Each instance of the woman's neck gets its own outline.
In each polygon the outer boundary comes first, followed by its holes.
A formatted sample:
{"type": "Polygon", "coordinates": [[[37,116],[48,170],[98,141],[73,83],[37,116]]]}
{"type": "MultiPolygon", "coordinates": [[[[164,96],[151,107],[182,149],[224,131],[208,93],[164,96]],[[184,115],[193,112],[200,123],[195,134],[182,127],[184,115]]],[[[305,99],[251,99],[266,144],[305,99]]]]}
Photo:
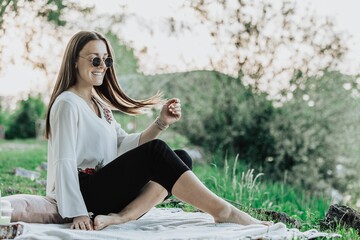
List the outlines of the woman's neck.
{"type": "Polygon", "coordinates": [[[98,106],[97,106],[93,96],[92,95],[92,89],[88,90],[86,89],[82,89],[80,92],[74,85],[72,88],[71,86],[68,90],[72,92],[83,99],[94,113],[99,117],[101,117],[101,115],[98,106]]]}
{"type": "Polygon", "coordinates": [[[92,89],[87,89],[81,88],[83,89],[78,88],[75,86],[69,88],[69,91],[71,91],[82,98],[89,103],[92,102],[92,97],[93,97],[92,93],[92,89]]]}

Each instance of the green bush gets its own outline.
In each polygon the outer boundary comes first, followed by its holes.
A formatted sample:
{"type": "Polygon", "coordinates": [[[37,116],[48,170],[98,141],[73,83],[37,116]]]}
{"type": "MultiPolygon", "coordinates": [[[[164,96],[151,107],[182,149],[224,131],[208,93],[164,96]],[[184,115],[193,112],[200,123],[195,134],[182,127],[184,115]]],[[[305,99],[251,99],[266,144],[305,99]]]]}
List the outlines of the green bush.
{"type": "MultiPolygon", "coordinates": [[[[270,169],[275,169],[274,173],[280,178],[285,170],[291,170],[291,177],[287,180],[310,189],[327,189],[331,186],[344,192],[359,193],[359,178],[356,172],[359,167],[360,159],[359,155],[360,129],[360,103],[359,95],[360,83],[357,83],[355,77],[343,75],[337,72],[329,72],[325,71],[323,76],[303,79],[293,94],[293,98],[284,104],[271,123],[271,134],[274,139],[276,153],[268,164],[270,169]]],[[[295,83],[299,79],[295,78],[291,81],[295,83]]]]}
{"type": "MultiPolygon", "coordinates": [[[[287,181],[310,190],[329,190],[333,187],[342,191],[351,189],[355,191],[360,181],[356,174],[360,160],[359,135],[360,118],[359,99],[356,94],[360,88],[354,77],[346,76],[336,72],[325,72],[322,77],[302,79],[294,77],[291,83],[299,85],[292,93],[293,97],[280,107],[274,107],[272,102],[266,99],[265,94],[256,94],[242,84],[241,77],[236,79],[216,72],[202,71],[148,76],[132,75],[119,79],[128,93],[135,98],[144,98],[153,94],[159,90],[164,92],[167,97],[177,97],[181,99],[182,107],[182,120],[172,127],[190,140],[192,144],[199,145],[212,154],[220,155],[226,152],[230,154],[239,154],[239,159],[246,162],[248,166],[264,173],[266,177],[275,180],[283,179],[287,171],[289,176],[287,181]],[[343,88],[349,84],[354,87],[349,90],[343,88]]],[[[224,163],[216,163],[220,166],[224,163]]]]}
{"type": "Polygon", "coordinates": [[[190,140],[192,144],[199,145],[212,154],[221,154],[226,152],[239,154],[240,159],[245,159],[251,164],[259,166],[263,163],[265,158],[273,153],[273,138],[270,134],[270,121],[277,110],[273,108],[272,103],[266,99],[264,94],[254,95],[251,90],[243,85],[240,79],[233,78],[226,75],[215,72],[205,71],[195,71],[191,72],[159,75],[155,76],[147,76],[133,75],[120,78],[120,81],[126,90],[132,96],[136,98],[144,98],[149,96],[157,91],[163,91],[166,97],[177,97],[181,99],[182,109],[182,120],[172,127],[190,140]]]}
{"type": "Polygon", "coordinates": [[[28,96],[28,98],[19,102],[17,106],[16,110],[10,117],[11,120],[7,128],[6,133],[6,138],[9,139],[19,138],[23,139],[28,138],[32,138],[36,137],[36,128],[35,124],[37,119],[44,117],[46,107],[40,95],[36,96],[28,96]]]}
{"type": "Polygon", "coordinates": [[[6,126],[8,122],[9,114],[8,110],[4,108],[3,103],[3,99],[0,95],[0,140],[4,138],[5,136],[5,126],[6,126]]]}

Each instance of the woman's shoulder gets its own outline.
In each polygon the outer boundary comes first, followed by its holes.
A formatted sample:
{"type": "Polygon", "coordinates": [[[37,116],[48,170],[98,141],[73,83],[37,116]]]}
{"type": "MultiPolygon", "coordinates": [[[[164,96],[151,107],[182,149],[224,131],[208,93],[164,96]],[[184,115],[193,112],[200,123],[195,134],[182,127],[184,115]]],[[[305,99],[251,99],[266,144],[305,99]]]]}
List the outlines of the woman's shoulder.
{"type": "Polygon", "coordinates": [[[79,102],[78,96],[73,93],[69,91],[64,91],[55,99],[54,104],[54,108],[55,106],[59,106],[68,105],[74,107],[78,106],[81,102],[80,100],[79,102]]]}
{"type": "Polygon", "coordinates": [[[65,91],[58,95],[58,96],[55,101],[62,101],[77,102],[79,101],[78,96],[70,91],[65,91]]]}

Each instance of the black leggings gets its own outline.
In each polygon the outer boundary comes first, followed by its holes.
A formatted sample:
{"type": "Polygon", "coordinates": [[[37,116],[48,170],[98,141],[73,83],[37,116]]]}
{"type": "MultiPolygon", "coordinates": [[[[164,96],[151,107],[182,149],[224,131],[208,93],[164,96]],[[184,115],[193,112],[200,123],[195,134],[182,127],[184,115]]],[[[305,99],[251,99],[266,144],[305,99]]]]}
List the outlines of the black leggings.
{"type": "Polygon", "coordinates": [[[170,195],[174,184],[181,175],[186,171],[192,169],[192,159],[184,150],[171,150],[167,144],[161,140],[155,139],[125,153],[114,160],[95,173],[91,175],[83,173],[79,173],[80,188],[86,205],[89,212],[93,212],[95,216],[101,214],[105,215],[109,213],[118,213],[138,196],[143,188],[150,180],[158,183],[166,189],[170,195]]]}

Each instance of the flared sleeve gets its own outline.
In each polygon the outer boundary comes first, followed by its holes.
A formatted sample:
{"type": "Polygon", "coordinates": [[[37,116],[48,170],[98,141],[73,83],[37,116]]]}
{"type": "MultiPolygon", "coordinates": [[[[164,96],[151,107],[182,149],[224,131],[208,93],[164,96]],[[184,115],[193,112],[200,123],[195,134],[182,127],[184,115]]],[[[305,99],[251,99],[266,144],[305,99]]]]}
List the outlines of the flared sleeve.
{"type": "Polygon", "coordinates": [[[64,218],[71,218],[79,216],[88,216],[88,212],[83,198],[80,189],[78,176],[77,163],[76,147],[78,135],[78,113],[75,106],[71,103],[66,101],[61,101],[52,107],[50,119],[51,129],[51,143],[53,147],[52,160],[53,162],[55,186],[55,193],[59,214],[64,218]]]}

